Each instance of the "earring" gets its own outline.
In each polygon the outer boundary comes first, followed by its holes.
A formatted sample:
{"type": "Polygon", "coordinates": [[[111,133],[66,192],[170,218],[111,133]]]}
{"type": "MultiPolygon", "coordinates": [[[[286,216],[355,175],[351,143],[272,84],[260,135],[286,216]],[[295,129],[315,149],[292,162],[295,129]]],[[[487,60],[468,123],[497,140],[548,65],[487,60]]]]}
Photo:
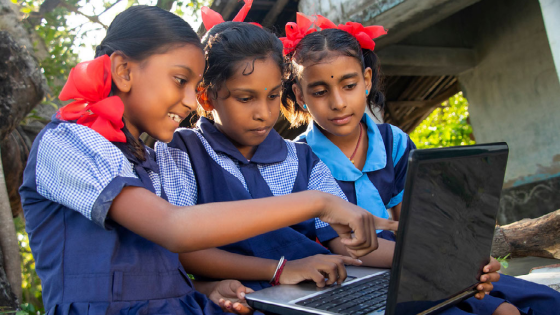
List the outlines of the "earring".
{"type": "Polygon", "coordinates": [[[303,106],[304,111],[305,110],[307,109],[307,105],[305,103],[303,106]]]}
{"type": "Polygon", "coordinates": [[[366,95],[368,95],[369,94],[369,90],[366,89],[366,95]]]}

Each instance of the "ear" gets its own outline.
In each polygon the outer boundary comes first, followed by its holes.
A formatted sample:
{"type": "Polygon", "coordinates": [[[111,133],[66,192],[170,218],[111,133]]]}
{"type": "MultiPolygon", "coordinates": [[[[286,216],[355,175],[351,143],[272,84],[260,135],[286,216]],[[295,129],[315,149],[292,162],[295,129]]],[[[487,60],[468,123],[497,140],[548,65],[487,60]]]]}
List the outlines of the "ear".
{"type": "Polygon", "coordinates": [[[296,83],[295,82],[292,86],[292,90],[295,95],[297,104],[303,111],[308,111],[303,106],[305,103],[303,96],[303,92],[299,85],[296,83]]]}
{"type": "Polygon", "coordinates": [[[131,61],[123,54],[119,52],[115,52],[110,56],[111,62],[111,68],[112,80],[120,92],[127,93],[131,90],[132,83],[131,68],[131,61]]]}
{"type": "Polygon", "coordinates": [[[200,106],[206,111],[212,111],[214,108],[212,104],[210,99],[208,97],[208,90],[204,88],[200,87],[197,90],[197,101],[200,106]]]}
{"type": "Polygon", "coordinates": [[[364,71],[364,77],[366,89],[370,92],[371,92],[372,84],[372,69],[369,67],[367,67],[364,71]]]}

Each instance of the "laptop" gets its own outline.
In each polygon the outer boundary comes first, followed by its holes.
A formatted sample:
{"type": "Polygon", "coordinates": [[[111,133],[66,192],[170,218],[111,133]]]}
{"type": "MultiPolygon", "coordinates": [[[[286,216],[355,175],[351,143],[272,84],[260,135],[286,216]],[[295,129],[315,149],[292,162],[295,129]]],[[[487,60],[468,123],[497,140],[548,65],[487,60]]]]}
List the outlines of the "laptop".
{"type": "Polygon", "coordinates": [[[482,269],[489,261],[500,198],[507,162],[508,148],[505,142],[479,145],[410,151],[408,168],[393,263],[391,270],[348,266],[347,270],[349,277],[343,284],[318,289],[314,283],[303,283],[296,285],[280,285],[255,292],[246,296],[249,305],[255,309],[274,314],[288,315],[295,314],[388,314],[436,314],[474,295],[482,269]]]}

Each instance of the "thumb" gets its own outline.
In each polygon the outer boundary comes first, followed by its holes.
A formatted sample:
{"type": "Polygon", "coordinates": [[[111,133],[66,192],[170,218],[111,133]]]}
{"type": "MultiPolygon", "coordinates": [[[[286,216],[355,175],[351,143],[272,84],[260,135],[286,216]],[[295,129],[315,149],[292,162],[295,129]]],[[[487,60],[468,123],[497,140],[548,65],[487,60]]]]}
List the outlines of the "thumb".
{"type": "Polygon", "coordinates": [[[247,293],[250,293],[255,292],[250,288],[246,287],[240,283],[238,282],[237,281],[238,286],[235,290],[237,298],[240,300],[244,300],[247,293]]]}

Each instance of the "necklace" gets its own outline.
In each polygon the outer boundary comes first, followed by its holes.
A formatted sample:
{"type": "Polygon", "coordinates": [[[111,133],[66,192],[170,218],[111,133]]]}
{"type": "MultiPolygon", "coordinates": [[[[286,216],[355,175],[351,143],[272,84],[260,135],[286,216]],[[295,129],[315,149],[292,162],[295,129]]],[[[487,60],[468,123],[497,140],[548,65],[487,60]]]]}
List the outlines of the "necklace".
{"type": "Polygon", "coordinates": [[[361,141],[362,136],[362,132],[363,132],[361,123],[359,123],[360,131],[358,140],[355,148],[354,151],[350,157],[350,161],[354,164],[354,157],[358,149],[359,145],[361,141]]]}

